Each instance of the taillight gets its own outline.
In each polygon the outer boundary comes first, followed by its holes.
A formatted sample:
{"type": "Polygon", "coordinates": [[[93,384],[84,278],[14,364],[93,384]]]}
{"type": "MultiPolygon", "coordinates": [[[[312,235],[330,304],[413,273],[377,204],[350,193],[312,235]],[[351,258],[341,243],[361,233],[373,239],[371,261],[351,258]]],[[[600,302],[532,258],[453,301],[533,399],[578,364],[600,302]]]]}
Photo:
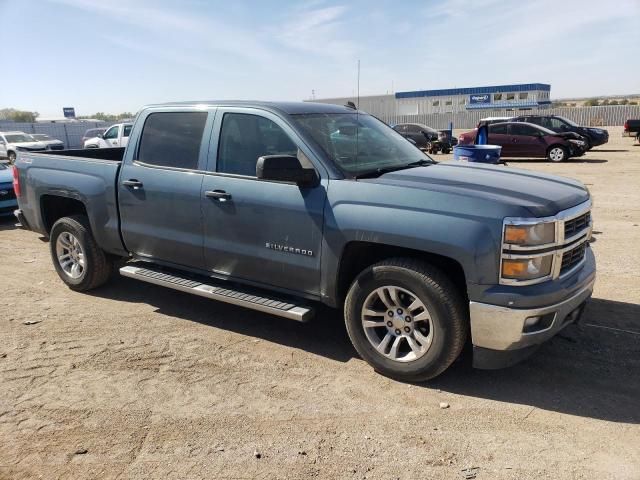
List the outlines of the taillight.
{"type": "Polygon", "coordinates": [[[18,170],[16,166],[14,164],[13,169],[13,186],[16,197],[20,197],[21,193],[18,170]]]}
{"type": "Polygon", "coordinates": [[[624,124],[623,129],[624,127],[624,131],[628,131],[628,121],[625,121],[624,124]]]}

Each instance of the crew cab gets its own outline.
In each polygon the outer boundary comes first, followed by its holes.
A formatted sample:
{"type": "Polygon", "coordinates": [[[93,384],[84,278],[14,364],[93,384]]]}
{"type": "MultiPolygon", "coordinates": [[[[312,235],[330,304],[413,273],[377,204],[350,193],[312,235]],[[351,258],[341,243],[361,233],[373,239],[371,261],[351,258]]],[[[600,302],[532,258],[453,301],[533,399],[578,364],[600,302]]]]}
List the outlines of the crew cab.
{"type": "Polygon", "coordinates": [[[602,145],[608,142],[609,135],[607,130],[599,128],[581,126],[574,122],[564,117],[556,115],[536,115],[528,114],[522,116],[514,117],[511,121],[532,123],[543,127],[554,132],[559,133],[573,132],[581,136],[586,143],[586,150],[590,150],[592,147],[602,145]]]}
{"type": "Polygon", "coordinates": [[[128,142],[132,127],[132,124],[128,123],[123,123],[119,124],[116,124],[107,129],[104,133],[92,138],[85,140],[83,144],[84,148],[108,148],[127,147],[128,142]]]}
{"type": "Polygon", "coordinates": [[[13,174],[19,208],[15,213],[22,226],[48,237],[52,263],[62,282],[75,291],[87,291],[106,283],[115,267],[126,277],[297,321],[308,321],[321,303],[343,311],[347,332],[357,352],[378,371],[401,380],[423,380],[437,376],[452,364],[468,342],[472,344],[474,366],[491,369],[518,361],[579,317],[595,283],[595,258],[589,245],[592,229],[590,191],[576,180],[516,169],[449,162],[436,163],[377,118],[350,108],[327,104],[250,102],[192,102],[144,107],[137,115],[127,148],[64,151],[41,154],[20,152],[13,174]]]}

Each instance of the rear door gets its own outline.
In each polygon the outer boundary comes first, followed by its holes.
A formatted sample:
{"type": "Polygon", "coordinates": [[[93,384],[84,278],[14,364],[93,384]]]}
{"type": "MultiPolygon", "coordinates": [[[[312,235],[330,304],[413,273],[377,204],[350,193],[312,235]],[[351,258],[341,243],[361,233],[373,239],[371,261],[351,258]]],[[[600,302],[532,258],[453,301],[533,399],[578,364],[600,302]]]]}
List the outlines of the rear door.
{"type": "Polygon", "coordinates": [[[493,145],[500,145],[502,148],[501,152],[501,156],[512,156],[514,150],[510,141],[507,130],[507,124],[503,123],[496,123],[488,125],[488,136],[487,143],[493,145]]]}
{"type": "Polygon", "coordinates": [[[207,268],[215,274],[312,295],[319,295],[321,249],[324,205],[326,198],[326,178],[316,187],[302,188],[292,183],[259,180],[256,176],[256,163],[259,156],[280,154],[297,155],[302,162],[315,167],[322,178],[326,175],[320,165],[312,162],[313,154],[286,122],[270,112],[248,108],[220,108],[217,114],[212,136],[209,171],[203,182],[204,252],[207,268]]]}
{"type": "Polygon", "coordinates": [[[122,129],[122,135],[119,144],[120,147],[127,147],[132,128],[132,125],[124,125],[122,129]]]}
{"type": "Polygon", "coordinates": [[[136,256],[172,264],[197,268],[203,268],[203,250],[201,196],[201,189],[206,161],[209,134],[216,110],[186,109],[150,110],[139,116],[138,123],[143,127],[134,129],[131,141],[136,143],[135,148],[128,148],[120,174],[118,189],[122,236],[127,249],[136,256]]]}

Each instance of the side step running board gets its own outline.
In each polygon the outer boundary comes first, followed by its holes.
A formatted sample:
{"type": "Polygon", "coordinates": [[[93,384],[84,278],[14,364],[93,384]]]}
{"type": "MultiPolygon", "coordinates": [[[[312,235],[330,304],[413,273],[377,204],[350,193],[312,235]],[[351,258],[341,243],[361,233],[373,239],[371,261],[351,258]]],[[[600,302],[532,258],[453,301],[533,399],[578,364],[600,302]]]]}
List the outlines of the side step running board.
{"type": "Polygon", "coordinates": [[[312,308],[297,305],[274,298],[262,296],[209,284],[202,283],[198,281],[169,274],[151,269],[134,266],[125,266],[120,269],[121,275],[154,284],[219,301],[228,303],[252,309],[301,322],[306,322],[313,316],[314,312],[312,308]]]}

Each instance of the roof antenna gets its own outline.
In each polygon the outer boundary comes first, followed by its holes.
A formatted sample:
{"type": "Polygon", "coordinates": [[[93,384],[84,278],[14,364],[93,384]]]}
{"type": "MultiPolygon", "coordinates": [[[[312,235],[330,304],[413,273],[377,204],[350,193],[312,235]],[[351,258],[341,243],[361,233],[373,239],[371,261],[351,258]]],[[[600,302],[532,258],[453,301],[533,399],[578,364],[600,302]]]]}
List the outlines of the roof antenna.
{"type": "Polygon", "coordinates": [[[360,59],[358,59],[357,70],[357,108],[359,109],[360,89],[360,59]]]}

